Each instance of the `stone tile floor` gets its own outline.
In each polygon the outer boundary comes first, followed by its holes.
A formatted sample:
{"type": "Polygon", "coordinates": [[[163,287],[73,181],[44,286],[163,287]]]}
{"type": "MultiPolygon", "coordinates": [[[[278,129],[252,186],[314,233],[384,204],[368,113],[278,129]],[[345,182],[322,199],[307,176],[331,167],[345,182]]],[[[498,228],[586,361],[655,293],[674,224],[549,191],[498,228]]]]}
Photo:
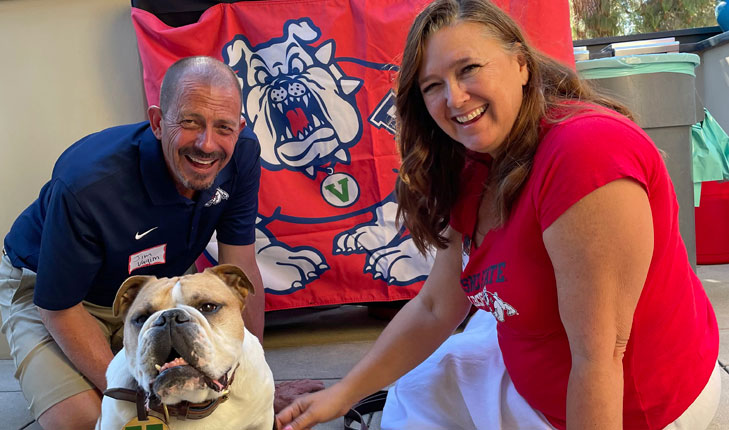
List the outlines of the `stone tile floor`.
{"type": "MultiPolygon", "coordinates": [[[[266,337],[264,344],[268,361],[277,381],[307,378],[323,380],[326,386],[339,380],[365,352],[386,324],[383,319],[373,318],[365,306],[342,306],[338,307],[273,312],[267,316],[266,337]]],[[[724,370],[722,374],[722,397],[719,410],[710,427],[711,430],[729,429],[729,265],[698,266],[697,271],[714,305],[719,323],[721,342],[719,361],[724,370]]],[[[13,368],[11,360],[3,359],[0,364],[0,429],[14,430],[19,429],[39,430],[40,426],[33,422],[13,375],[13,368]]],[[[338,430],[343,428],[342,418],[316,427],[320,430],[338,430]]],[[[373,428],[378,429],[376,417],[373,428]]]]}

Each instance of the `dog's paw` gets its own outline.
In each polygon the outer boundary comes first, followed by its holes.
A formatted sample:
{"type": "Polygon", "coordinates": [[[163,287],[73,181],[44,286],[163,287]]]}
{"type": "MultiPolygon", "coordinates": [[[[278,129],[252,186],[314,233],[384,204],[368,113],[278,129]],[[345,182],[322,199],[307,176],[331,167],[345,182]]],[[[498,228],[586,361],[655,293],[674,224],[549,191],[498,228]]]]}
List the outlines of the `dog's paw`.
{"type": "Polygon", "coordinates": [[[383,247],[394,238],[394,233],[375,225],[360,225],[360,226],[347,230],[336,235],[334,239],[333,255],[341,254],[346,255],[374,250],[383,247]]]}
{"type": "Polygon", "coordinates": [[[354,253],[371,252],[375,250],[386,246],[396,239],[399,234],[399,230],[396,225],[395,220],[397,205],[392,202],[387,202],[374,211],[372,221],[358,225],[351,229],[343,231],[335,236],[334,240],[333,253],[346,255],[354,253]]]}
{"type": "Polygon", "coordinates": [[[367,260],[367,264],[365,268],[365,273],[372,273],[374,279],[383,279],[389,284],[407,284],[424,279],[428,274],[432,265],[433,258],[429,253],[425,258],[420,254],[411,239],[407,238],[393,246],[379,249],[372,253],[367,260]]]}
{"type": "Polygon", "coordinates": [[[315,249],[307,247],[300,247],[292,248],[281,243],[276,244],[270,244],[258,250],[257,261],[267,290],[271,290],[279,292],[301,289],[307,284],[319,278],[321,274],[329,268],[322,254],[315,249]]]}

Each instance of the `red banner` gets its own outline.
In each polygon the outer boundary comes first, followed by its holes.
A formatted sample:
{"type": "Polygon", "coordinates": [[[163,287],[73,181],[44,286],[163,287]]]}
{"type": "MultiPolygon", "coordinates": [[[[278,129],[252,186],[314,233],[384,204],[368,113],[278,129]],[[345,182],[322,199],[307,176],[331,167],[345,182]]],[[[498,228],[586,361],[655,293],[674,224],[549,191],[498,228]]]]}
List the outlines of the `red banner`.
{"type": "MultiPolygon", "coordinates": [[[[315,305],[409,299],[418,291],[429,270],[431,260],[418,255],[409,237],[395,225],[394,183],[399,162],[394,141],[392,88],[409,24],[426,1],[279,0],[218,4],[205,11],[197,23],[175,28],[167,26],[151,13],[132,7],[132,18],[137,34],[148,104],[157,104],[163,72],[177,59],[192,55],[211,55],[232,66],[243,86],[243,115],[261,142],[262,171],[256,249],[266,291],[266,310],[272,310],[315,305]]],[[[551,2],[504,0],[497,2],[523,24],[533,43],[549,54],[571,65],[573,61],[567,1],[551,2]]],[[[207,257],[214,261],[217,249],[213,240],[207,257]]]]}

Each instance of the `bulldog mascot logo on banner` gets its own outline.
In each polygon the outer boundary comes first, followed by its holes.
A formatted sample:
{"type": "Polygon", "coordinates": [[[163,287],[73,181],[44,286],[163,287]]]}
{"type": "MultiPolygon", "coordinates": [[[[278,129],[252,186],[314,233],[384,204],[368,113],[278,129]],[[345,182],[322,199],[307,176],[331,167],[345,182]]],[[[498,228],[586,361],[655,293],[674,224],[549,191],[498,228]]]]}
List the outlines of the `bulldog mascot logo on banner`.
{"type": "MultiPolygon", "coordinates": [[[[363,133],[362,119],[355,96],[363,84],[363,79],[345,74],[335,56],[336,41],[329,40],[316,44],[322,34],[310,19],[304,18],[285,23],[282,37],[252,47],[245,35],[238,35],[223,48],[223,60],[237,72],[243,89],[243,116],[260,140],[262,164],[269,171],[287,170],[299,173],[302,181],[318,181],[321,194],[320,202],[310,202],[313,209],[319,204],[341,209],[340,213],[323,219],[262,213],[259,219],[256,247],[266,287],[281,293],[289,293],[318,278],[329,266],[321,250],[306,246],[293,248],[275,238],[265,227],[274,219],[301,224],[318,224],[346,220],[369,212],[369,219],[337,234],[330,250],[331,255],[368,254],[363,271],[392,285],[405,285],[425,279],[431,262],[419,255],[411,240],[395,224],[396,205],[392,193],[379,201],[366,202],[367,207],[351,212],[347,211],[362,195],[356,174],[336,171],[338,166],[351,164],[353,150],[363,133]],[[270,264],[276,266],[278,282],[266,282],[265,267],[270,264]],[[287,282],[280,282],[281,270],[289,272],[287,282]]],[[[394,134],[393,93],[389,90],[378,105],[368,114],[371,126],[383,128],[394,134]]],[[[388,70],[396,67],[391,65],[375,65],[354,59],[347,59],[365,67],[388,70]]]]}
{"type": "Polygon", "coordinates": [[[320,33],[308,18],[287,23],[284,29],[284,37],[253,48],[241,34],[224,47],[224,60],[238,73],[243,90],[244,114],[262,144],[262,158],[268,170],[290,169],[300,171],[313,179],[316,169],[326,164],[349,163],[350,159],[347,148],[353,145],[361,135],[362,126],[354,95],[361,86],[363,80],[345,76],[334,60],[335,42],[330,40],[316,47],[310,45],[320,37],[320,33]]]}

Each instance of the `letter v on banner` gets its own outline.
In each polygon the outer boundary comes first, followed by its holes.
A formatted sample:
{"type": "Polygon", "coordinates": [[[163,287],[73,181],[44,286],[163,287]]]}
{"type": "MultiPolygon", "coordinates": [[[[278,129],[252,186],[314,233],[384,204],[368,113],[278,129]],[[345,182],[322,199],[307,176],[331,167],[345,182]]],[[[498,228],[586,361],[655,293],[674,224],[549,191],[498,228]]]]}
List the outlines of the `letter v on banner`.
{"type": "Polygon", "coordinates": [[[329,184],[324,187],[336,197],[340,199],[343,203],[349,201],[349,194],[347,184],[348,186],[348,178],[338,180],[339,188],[338,190],[333,184],[329,184]]]}
{"type": "Polygon", "coordinates": [[[322,196],[326,202],[333,206],[341,208],[350,206],[356,202],[359,195],[359,185],[354,177],[345,173],[339,172],[328,176],[322,181],[321,188],[322,196]]]}

